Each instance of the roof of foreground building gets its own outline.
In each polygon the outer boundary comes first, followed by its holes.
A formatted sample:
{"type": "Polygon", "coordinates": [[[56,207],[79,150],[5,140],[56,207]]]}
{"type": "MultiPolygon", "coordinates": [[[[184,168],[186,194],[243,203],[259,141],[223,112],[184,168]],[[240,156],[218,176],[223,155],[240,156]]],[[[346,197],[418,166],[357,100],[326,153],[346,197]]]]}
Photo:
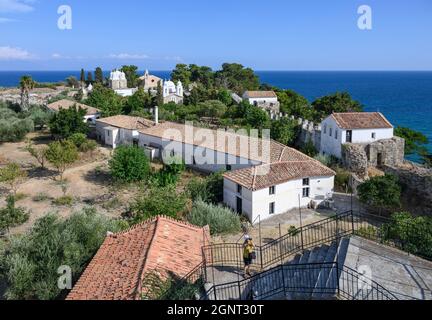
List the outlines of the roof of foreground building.
{"type": "Polygon", "coordinates": [[[202,246],[208,245],[210,241],[210,233],[208,227],[201,228],[163,216],[159,216],[135,226],[127,231],[108,236],[68,296],[67,300],[139,300],[143,292],[143,282],[146,276],[155,271],[161,279],[168,278],[172,273],[179,277],[183,277],[202,262],[202,246]]]}
{"type": "Polygon", "coordinates": [[[59,112],[61,108],[62,109],[68,109],[75,105],[76,105],[77,108],[81,107],[82,109],[86,110],[86,114],[87,116],[99,114],[100,110],[96,108],[90,106],[66,99],[64,99],[48,104],[47,107],[51,110],[55,112],[59,112]]]}
{"type": "Polygon", "coordinates": [[[349,130],[354,129],[372,129],[389,128],[393,128],[392,124],[386,119],[382,113],[376,112],[358,112],[354,113],[333,113],[331,116],[336,122],[340,128],[349,130]]]}

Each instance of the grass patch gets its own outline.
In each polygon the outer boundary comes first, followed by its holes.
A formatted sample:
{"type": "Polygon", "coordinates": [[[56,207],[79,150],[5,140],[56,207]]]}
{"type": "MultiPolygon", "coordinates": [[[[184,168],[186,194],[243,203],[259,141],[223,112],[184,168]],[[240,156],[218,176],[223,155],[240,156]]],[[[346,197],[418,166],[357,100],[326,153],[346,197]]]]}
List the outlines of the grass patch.
{"type": "Polygon", "coordinates": [[[106,209],[107,210],[117,209],[122,206],[122,202],[120,201],[118,197],[114,197],[114,198],[102,204],[102,208],[106,209]]]}
{"type": "Polygon", "coordinates": [[[58,198],[57,198],[53,200],[53,204],[57,206],[72,206],[74,200],[73,197],[69,196],[63,196],[58,198]]]}
{"type": "Polygon", "coordinates": [[[17,202],[27,198],[28,196],[28,195],[21,193],[17,193],[14,197],[15,201],[17,202]]]}
{"type": "Polygon", "coordinates": [[[48,200],[50,197],[45,193],[39,193],[31,199],[35,202],[42,202],[48,200]]]}

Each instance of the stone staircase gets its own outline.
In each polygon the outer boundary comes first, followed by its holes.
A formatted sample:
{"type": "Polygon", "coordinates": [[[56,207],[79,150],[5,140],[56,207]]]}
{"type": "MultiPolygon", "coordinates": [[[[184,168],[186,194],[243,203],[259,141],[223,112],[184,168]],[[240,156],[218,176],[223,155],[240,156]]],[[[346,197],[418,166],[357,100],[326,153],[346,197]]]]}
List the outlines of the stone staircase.
{"type": "Polygon", "coordinates": [[[270,296],[268,299],[275,300],[310,300],[312,299],[317,300],[334,299],[337,292],[335,290],[337,282],[337,272],[335,264],[338,255],[341,262],[338,263],[343,267],[343,261],[348,247],[349,239],[343,239],[339,242],[333,242],[327,246],[327,244],[305,251],[301,254],[296,255],[293,260],[287,263],[277,277],[266,275],[265,271],[254,286],[254,293],[256,297],[260,297],[262,292],[272,292],[276,286],[280,286],[283,282],[285,288],[284,292],[280,294],[270,296]]]}
{"type": "MultiPolygon", "coordinates": [[[[339,265],[343,266],[344,261],[349,243],[349,238],[338,241],[340,242],[335,241],[329,244],[321,245],[310,250],[306,250],[301,254],[296,255],[292,260],[279,267],[264,271],[255,275],[249,279],[245,279],[240,291],[228,285],[225,287],[219,287],[216,292],[218,299],[226,300],[237,299],[241,295],[241,300],[247,300],[251,299],[258,300],[326,300],[335,299],[337,293],[335,289],[339,280],[335,262],[339,259],[339,265]]],[[[211,284],[207,284],[206,289],[211,288],[211,284]]],[[[213,299],[210,295],[209,299],[213,299]]]]}

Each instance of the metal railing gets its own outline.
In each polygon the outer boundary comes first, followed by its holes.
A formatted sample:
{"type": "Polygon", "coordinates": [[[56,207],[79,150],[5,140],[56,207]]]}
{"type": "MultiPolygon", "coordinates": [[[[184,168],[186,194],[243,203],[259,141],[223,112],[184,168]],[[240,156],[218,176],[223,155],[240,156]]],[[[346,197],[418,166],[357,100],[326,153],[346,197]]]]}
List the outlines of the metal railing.
{"type": "MultiPolygon", "coordinates": [[[[346,212],[324,220],[293,230],[287,234],[262,246],[255,246],[255,250],[257,257],[254,261],[252,267],[262,270],[281,263],[291,256],[306,250],[323,244],[330,243],[353,233],[353,216],[351,212],[346,212]]],[[[243,245],[236,243],[221,243],[203,247],[203,256],[207,265],[230,266],[241,266],[243,262],[243,245]]]]}
{"type": "Polygon", "coordinates": [[[280,265],[244,280],[216,285],[211,288],[203,297],[203,300],[251,300],[294,299],[308,300],[315,299],[377,300],[397,300],[396,296],[373,280],[368,279],[354,270],[344,266],[340,266],[335,262],[333,263],[322,263],[291,265],[280,265]]]}
{"type": "MultiPolygon", "coordinates": [[[[210,296],[214,293],[217,297],[219,291],[223,288],[230,292],[234,290],[238,293],[237,297],[245,297],[245,289],[247,285],[251,285],[256,277],[280,273],[289,278],[289,271],[296,267],[295,265],[282,265],[292,256],[321,245],[328,244],[347,236],[356,235],[386,245],[392,246],[408,252],[406,244],[398,240],[387,240],[383,231],[382,226],[390,222],[390,219],[368,214],[355,214],[351,210],[320,221],[292,230],[287,234],[264,245],[255,247],[256,257],[251,267],[261,272],[252,278],[224,284],[214,285],[214,292],[209,292],[210,296]],[[286,273],[282,272],[277,268],[282,268],[286,273]],[[277,265],[279,267],[269,269],[277,265]]],[[[221,243],[202,247],[203,262],[180,281],[179,286],[190,283],[194,283],[199,279],[214,283],[215,275],[215,267],[233,267],[239,270],[243,269],[243,245],[238,243],[221,243]]],[[[388,291],[372,281],[375,286],[375,292],[359,292],[355,294],[348,288],[353,288],[352,279],[362,277],[357,272],[346,267],[338,266],[335,270],[340,273],[341,285],[336,286],[342,296],[349,298],[365,298],[371,296],[381,298],[379,291],[388,291]]],[[[279,294],[283,290],[293,291],[292,287],[285,285],[285,279],[281,287],[267,293],[263,296],[279,294]]],[[[319,288],[315,288],[316,292],[320,292],[319,288]]],[[[313,264],[308,267],[302,268],[313,268],[313,264]]],[[[296,270],[296,275],[301,271],[296,270]]],[[[323,269],[327,267],[322,265],[323,269]]]]}

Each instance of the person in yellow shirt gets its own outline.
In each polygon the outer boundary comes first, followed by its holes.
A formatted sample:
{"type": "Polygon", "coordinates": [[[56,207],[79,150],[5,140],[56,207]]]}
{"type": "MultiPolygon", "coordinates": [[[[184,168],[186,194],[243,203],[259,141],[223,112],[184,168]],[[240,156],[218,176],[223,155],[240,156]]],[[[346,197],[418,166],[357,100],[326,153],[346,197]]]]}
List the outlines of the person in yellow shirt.
{"type": "Polygon", "coordinates": [[[245,264],[244,271],[246,276],[251,276],[250,269],[251,263],[252,265],[254,250],[254,245],[252,239],[253,238],[248,238],[245,243],[243,247],[243,252],[244,266],[245,264]]]}

